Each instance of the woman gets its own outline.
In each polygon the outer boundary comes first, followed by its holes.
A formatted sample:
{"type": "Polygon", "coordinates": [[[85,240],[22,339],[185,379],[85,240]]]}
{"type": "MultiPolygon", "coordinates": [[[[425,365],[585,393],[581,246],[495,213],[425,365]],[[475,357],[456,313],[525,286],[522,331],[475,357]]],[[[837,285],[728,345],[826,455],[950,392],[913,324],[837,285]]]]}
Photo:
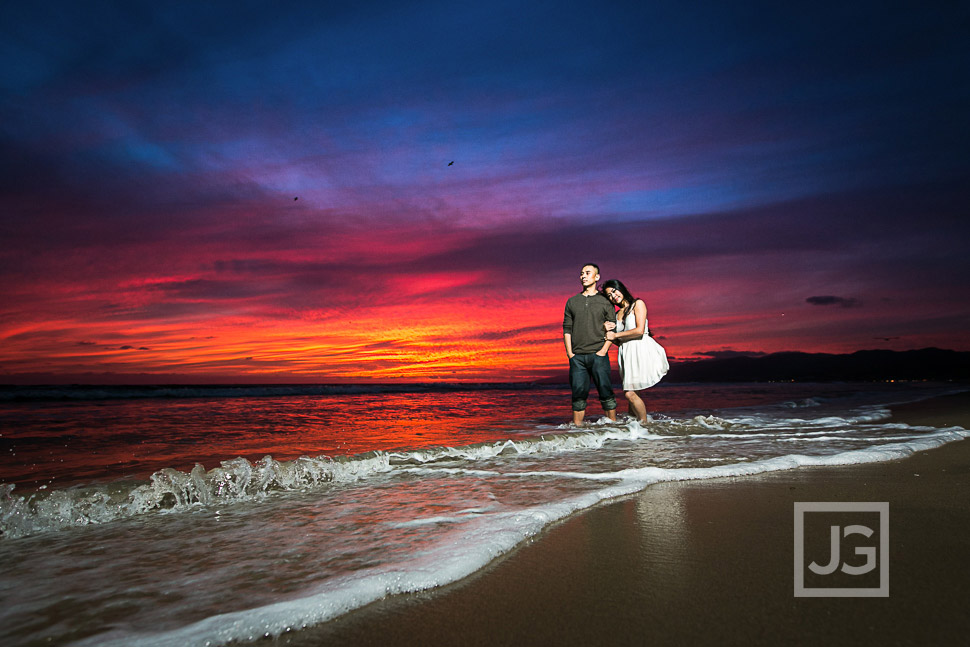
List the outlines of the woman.
{"type": "Polygon", "coordinates": [[[636,391],[653,386],[668,372],[669,366],[665,351],[649,334],[647,322],[647,308],[643,301],[632,296],[630,292],[623,283],[617,280],[609,280],[604,283],[603,293],[618,308],[616,325],[609,321],[605,325],[607,330],[606,339],[619,346],[618,362],[625,396],[628,400],[630,413],[642,424],[647,420],[646,407],[636,391]]]}

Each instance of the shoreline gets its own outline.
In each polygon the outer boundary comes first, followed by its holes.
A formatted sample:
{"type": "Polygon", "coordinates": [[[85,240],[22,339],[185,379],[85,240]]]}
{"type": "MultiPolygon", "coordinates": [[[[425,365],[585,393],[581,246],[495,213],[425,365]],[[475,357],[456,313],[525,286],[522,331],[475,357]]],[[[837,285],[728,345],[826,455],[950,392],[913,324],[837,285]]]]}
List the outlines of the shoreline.
{"type": "MultiPolygon", "coordinates": [[[[894,461],[834,467],[810,467],[751,476],[655,484],[634,495],[599,505],[556,524],[475,575],[440,589],[387,598],[325,624],[288,634],[267,642],[295,647],[330,644],[379,645],[498,645],[738,644],[918,645],[956,643],[970,632],[964,599],[970,579],[970,438],[894,461]],[[794,502],[889,502],[889,597],[795,597],[793,577],[794,502]]],[[[893,407],[893,420],[906,423],[970,428],[970,392],[893,407]]]]}

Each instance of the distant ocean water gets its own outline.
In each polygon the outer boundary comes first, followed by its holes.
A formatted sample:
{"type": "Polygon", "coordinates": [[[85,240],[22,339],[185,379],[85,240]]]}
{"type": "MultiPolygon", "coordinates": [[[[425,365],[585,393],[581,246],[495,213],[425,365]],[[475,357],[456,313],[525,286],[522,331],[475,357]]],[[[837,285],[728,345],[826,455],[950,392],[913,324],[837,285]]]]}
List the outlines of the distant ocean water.
{"type": "Polygon", "coordinates": [[[6,645],[209,645],[279,634],[334,618],[384,596],[439,586],[468,576],[559,519],[607,499],[634,493],[661,481],[748,475],[809,465],[836,465],[889,460],[969,436],[963,428],[916,427],[889,422],[889,407],[966,388],[919,383],[771,384],[662,384],[645,392],[651,420],[643,427],[630,419],[609,423],[592,399],[587,429],[569,427],[569,396],[567,387],[515,385],[120,387],[0,387],[0,620],[6,645]]]}

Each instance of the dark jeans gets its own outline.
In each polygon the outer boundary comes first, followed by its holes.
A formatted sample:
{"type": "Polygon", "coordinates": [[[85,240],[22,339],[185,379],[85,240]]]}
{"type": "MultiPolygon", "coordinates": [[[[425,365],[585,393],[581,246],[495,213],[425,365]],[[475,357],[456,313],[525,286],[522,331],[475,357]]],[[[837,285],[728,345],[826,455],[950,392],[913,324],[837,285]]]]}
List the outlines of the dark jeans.
{"type": "Polygon", "coordinates": [[[610,377],[610,364],[608,356],[602,356],[594,354],[577,354],[570,358],[569,365],[570,382],[572,393],[572,411],[584,411],[587,406],[587,399],[590,388],[590,377],[596,386],[602,407],[606,411],[616,409],[616,403],[610,377]]]}

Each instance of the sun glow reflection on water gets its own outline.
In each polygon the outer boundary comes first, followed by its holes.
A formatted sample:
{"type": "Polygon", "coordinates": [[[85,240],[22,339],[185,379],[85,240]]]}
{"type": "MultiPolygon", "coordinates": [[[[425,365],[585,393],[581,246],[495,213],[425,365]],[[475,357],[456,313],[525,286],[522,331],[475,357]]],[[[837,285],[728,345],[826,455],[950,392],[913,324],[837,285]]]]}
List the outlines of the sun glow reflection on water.
{"type": "Polygon", "coordinates": [[[629,420],[609,424],[594,407],[584,430],[568,426],[568,392],[561,388],[423,393],[346,394],[322,396],[151,399],[48,403],[8,403],[0,407],[0,423],[14,423],[2,438],[11,457],[3,469],[20,475],[22,488],[4,492],[5,537],[0,540],[0,589],[17,592],[17,604],[0,610],[0,620],[14,641],[129,645],[135,637],[172,630],[165,640],[178,645],[183,639],[224,641],[248,631],[272,633],[335,616],[385,595],[445,584],[477,570],[555,520],[606,499],[639,491],[656,480],[744,474],[744,466],[778,458],[787,470],[791,455],[822,456],[903,442],[946,442],[939,430],[888,425],[878,404],[928,393],[933,389],[835,385],[671,385],[649,391],[653,420],[643,427],[629,420]],[[128,480],[146,505],[125,504],[122,477],[128,480]],[[89,479],[111,483],[121,497],[109,502],[89,479]],[[50,488],[19,498],[31,482],[45,482],[50,488]],[[153,493],[144,480],[154,472],[153,486],[172,488],[153,493]],[[88,482],[65,490],[59,483],[88,482]]]}
{"type": "MultiPolygon", "coordinates": [[[[0,448],[4,459],[0,467],[0,483],[15,483],[19,487],[60,486],[106,479],[143,479],[165,467],[188,471],[198,462],[209,469],[238,456],[255,463],[268,455],[281,462],[304,456],[351,456],[367,452],[432,447],[454,447],[568,431],[569,389],[554,386],[520,390],[484,390],[404,393],[365,393],[316,396],[149,398],[55,402],[8,402],[0,404],[0,448]]],[[[646,392],[647,405],[656,420],[690,418],[728,408],[821,396],[841,399],[862,388],[842,385],[767,384],[763,385],[662,385],[646,392]]],[[[588,419],[595,424],[602,415],[595,400],[590,403],[588,419]]],[[[880,390],[879,385],[864,385],[865,389],[880,390]]]]}

